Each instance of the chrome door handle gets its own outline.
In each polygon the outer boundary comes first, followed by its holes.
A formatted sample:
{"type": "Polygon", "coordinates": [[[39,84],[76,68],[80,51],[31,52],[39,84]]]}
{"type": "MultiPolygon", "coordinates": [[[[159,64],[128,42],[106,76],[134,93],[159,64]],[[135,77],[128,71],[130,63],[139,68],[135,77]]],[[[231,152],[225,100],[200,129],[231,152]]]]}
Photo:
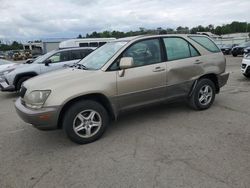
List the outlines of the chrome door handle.
{"type": "Polygon", "coordinates": [[[155,67],[153,71],[154,72],[158,72],[165,71],[165,68],[161,67],[155,67]]]}

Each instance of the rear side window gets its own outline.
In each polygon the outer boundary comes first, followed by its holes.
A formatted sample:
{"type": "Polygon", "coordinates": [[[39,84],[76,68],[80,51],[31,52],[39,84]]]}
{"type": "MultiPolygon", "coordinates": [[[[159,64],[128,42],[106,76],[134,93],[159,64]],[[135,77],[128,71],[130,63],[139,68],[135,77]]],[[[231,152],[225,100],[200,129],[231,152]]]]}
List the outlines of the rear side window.
{"type": "Polygon", "coordinates": [[[98,47],[99,43],[98,45],[98,42],[93,42],[89,43],[89,46],[92,47],[98,47]]]}
{"type": "Polygon", "coordinates": [[[82,60],[84,58],[92,52],[94,51],[90,49],[86,49],[84,50],[80,50],[80,55],[82,60]]]}
{"type": "Polygon", "coordinates": [[[79,47],[89,47],[89,44],[87,43],[79,43],[79,47]]]}
{"type": "Polygon", "coordinates": [[[206,49],[211,52],[218,53],[216,52],[220,52],[220,50],[215,44],[212,40],[204,36],[192,36],[188,37],[190,38],[199,44],[206,49]]]}
{"type": "Polygon", "coordinates": [[[103,46],[103,45],[107,43],[105,42],[99,42],[99,47],[103,46]]]}
{"type": "Polygon", "coordinates": [[[73,50],[75,51],[71,51],[71,60],[82,59],[81,57],[80,50],[73,50]]]}
{"type": "Polygon", "coordinates": [[[181,59],[193,57],[198,56],[200,55],[198,51],[185,40],[181,38],[177,37],[173,37],[169,38],[163,38],[165,46],[167,55],[169,61],[181,59]]]}
{"type": "Polygon", "coordinates": [[[93,51],[94,50],[89,50],[85,49],[83,50],[75,50],[71,51],[71,60],[83,59],[85,57],[93,51]]]}

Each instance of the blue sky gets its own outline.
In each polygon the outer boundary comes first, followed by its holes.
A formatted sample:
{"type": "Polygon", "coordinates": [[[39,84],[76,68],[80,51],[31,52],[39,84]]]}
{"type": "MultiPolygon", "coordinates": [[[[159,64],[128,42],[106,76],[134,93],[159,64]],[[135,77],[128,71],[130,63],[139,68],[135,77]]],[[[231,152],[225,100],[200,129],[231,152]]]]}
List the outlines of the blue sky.
{"type": "Polygon", "coordinates": [[[84,35],[93,31],[116,30],[125,31],[138,29],[139,27],[150,28],[155,28],[159,27],[168,28],[175,28],[181,25],[191,27],[199,25],[206,25],[210,24],[219,25],[237,20],[250,22],[250,0],[176,0],[108,0],[27,0],[0,0],[0,38],[9,39],[18,39],[22,40],[61,37],[75,37],[80,33],[84,35]]]}

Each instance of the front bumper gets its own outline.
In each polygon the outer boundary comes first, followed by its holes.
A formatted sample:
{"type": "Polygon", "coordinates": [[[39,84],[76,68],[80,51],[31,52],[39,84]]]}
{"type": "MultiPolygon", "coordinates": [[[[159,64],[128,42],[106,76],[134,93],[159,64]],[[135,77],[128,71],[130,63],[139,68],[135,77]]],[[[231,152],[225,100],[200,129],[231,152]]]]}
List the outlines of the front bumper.
{"type": "Polygon", "coordinates": [[[218,75],[217,76],[218,80],[218,84],[220,88],[224,86],[224,84],[225,86],[227,82],[229,77],[229,73],[223,73],[218,75]]]}
{"type": "Polygon", "coordinates": [[[6,91],[10,92],[15,91],[15,87],[11,85],[9,85],[3,77],[0,77],[0,90],[2,91],[6,91]]]}
{"type": "Polygon", "coordinates": [[[250,59],[247,59],[243,58],[241,68],[241,72],[244,74],[248,74],[246,75],[250,74],[250,59]]]}
{"type": "Polygon", "coordinates": [[[55,129],[59,126],[57,126],[59,115],[59,107],[52,107],[37,109],[38,110],[28,108],[21,102],[21,98],[18,98],[15,103],[15,107],[18,115],[19,115],[21,119],[27,123],[31,124],[35,127],[39,129],[46,130],[51,129],[55,129]]]}

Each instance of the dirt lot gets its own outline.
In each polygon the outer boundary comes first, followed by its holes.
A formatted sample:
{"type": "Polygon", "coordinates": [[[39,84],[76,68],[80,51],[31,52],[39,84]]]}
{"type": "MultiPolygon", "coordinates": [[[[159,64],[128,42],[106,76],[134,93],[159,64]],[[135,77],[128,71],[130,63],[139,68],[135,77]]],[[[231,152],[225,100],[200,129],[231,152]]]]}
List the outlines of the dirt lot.
{"type": "Polygon", "coordinates": [[[47,132],[38,130],[20,120],[15,112],[13,102],[16,98],[16,94],[0,93],[0,187],[72,187],[76,188],[83,187],[140,187],[145,188],[149,187],[178,188],[182,187],[193,188],[245,188],[250,187],[250,82],[240,72],[241,57],[234,58],[230,56],[227,59],[228,65],[227,70],[231,73],[229,82],[217,96],[214,104],[209,110],[196,112],[181,103],[173,104],[164,104],[146,109],[134,111],[121,117],[118,122],[111,126],[102,139],[94,143],[80,146],[69,141],[61,130],[47,132]]]}

